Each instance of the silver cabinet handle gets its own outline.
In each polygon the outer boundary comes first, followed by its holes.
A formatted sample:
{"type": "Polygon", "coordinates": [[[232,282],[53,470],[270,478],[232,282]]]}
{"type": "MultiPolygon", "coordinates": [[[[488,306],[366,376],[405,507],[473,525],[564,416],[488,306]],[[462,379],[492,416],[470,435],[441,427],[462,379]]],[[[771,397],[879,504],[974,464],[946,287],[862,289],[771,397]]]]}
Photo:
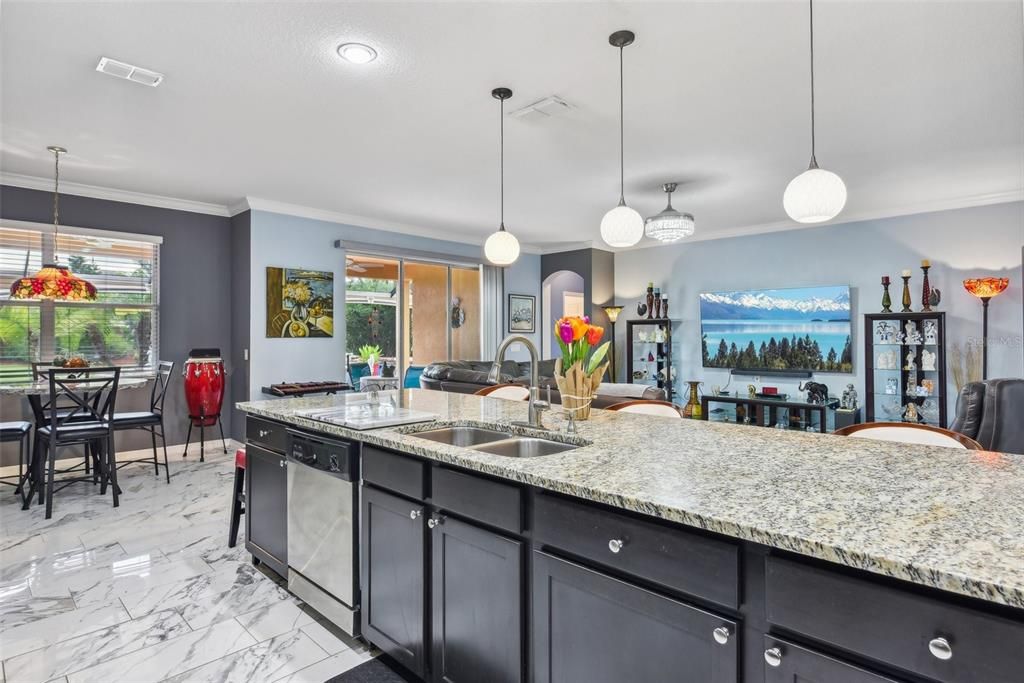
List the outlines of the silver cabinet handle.
{"type": "Polygon", "coordinates": [[[616,554],[620,552],[624,545],[624,541],[617,539],[611,539],[608,543],[608,548],[611,552],[616,554]]]}
{"type": "Polygon", "coordinates": [[[432,517],[428,519],[427,524],[428,528],[433,529],[440,525],[444,523],[444,516],[439,516],[437,517],[432,517]]]}
{"type": "Polygon", "coordinates": [[[279,467],[283,468],[286,467],[287,462],[285,459],[281,459],[279,462],[279,467]]]}
{"type": "Polygon", "coordinates": [[[270,434],[270,430],[265,430],[261,429],[260,428],[259,433],[260,438],[264,438],[270,434]]]}
{"type": "Polygon", "coordinates": [[[943,660],[948,660],[952,658],[953,654],[951,646],[948,640],[944,637],[936,637],[929,641],[928,646],[931,654],[938,659],[943,660]]]}
{"type": "Polygon", "coordinates": [[[773,667],[779,667],[782,662],[783,653],[780,647],[772,647],[764,651],[764,657],[767,664],[773,667]]]}
{"type": "Polygon", "coordinates": [[[415,509],[410,511],[410,519],[414,520],[418,519],[421,515],[422,514],[422,510],[415,509]]]}
{"type": "Polygon", "coordinates": [[[714,640],[721,645],[725,645],[728,643],[731,633],[730,629],[727,627],[718,627],[714,629],[713,634],[714,640]]]}

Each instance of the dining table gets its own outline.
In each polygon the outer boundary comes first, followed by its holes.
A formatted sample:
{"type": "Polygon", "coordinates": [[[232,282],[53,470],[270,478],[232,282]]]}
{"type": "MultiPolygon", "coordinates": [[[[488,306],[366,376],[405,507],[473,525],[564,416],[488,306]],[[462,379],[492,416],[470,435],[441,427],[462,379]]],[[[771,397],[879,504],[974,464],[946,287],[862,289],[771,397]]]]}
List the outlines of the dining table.
{"type": "MultiPolygon", "coordinates": [[[[49,417],[45,406],[49,404],[50,390],[49,378],[20,382],[10,382],[0,385],[0,396],[22,396],[26,398],[31,408],[36,429],[45,425],[49,417]]],[[[121,376],[118,383],[118,391],[139,389],[147,385],[155,377],[144,375],[135,375],[131,376],[121,376]]],[[[35,462],[34,448],[32,454],[32,460],[24,475],[27,480],[41,475],[38,471],[39,463],[35,462]]]]}

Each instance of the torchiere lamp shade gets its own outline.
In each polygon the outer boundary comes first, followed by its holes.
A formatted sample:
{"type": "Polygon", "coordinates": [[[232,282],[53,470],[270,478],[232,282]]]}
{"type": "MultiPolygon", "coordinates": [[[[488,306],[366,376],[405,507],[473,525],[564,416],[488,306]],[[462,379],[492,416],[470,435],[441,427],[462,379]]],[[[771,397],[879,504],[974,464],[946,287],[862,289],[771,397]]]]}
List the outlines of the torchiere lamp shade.
{"type": "Polygon", "coordinates": [[[603,309],[611,323],[616,323],[619,315],[624,308],[621,306],[604,306],[603,309]]]}
{"type": "Polygon", "coordinates": [[[996,296],[1004,291],[1009,286],[1009,278],[987,278],[965,279],[963,282],[964,287],[967,292],[980,299],[989,299],[996,296]]]}

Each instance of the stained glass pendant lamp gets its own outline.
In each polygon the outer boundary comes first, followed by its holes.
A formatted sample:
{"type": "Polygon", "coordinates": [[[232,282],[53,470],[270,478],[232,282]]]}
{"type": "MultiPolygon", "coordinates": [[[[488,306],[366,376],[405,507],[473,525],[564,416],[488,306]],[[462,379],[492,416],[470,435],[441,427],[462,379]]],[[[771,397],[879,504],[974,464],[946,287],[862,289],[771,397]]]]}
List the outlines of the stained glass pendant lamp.
{"type": "Polygon", "coordinates": [[[53,209],[54,223],[54,262],[43,266],[33,277],[21,277],[11,285],[10,292],[11,298],[18,299],[81,301],[94,301],[97,297],[97,290],[93,284],[74,275],[69,268],[57,264],[56,251],[58,241],[59,221],[59,165],[60,155],[68,152],[65,148],[57,146],[48,146],[47,150],[54,154],[55,162],[55,176],[53,209]]]}
{"type": "Polygon", "coordinates": [[[636,34],[627,30],[620,30],[609,36],[609,43],[620,50],[620,194],[620,199],[618,205],[606,213],[600,224],[600,233],[604,242],[613,247],[629,247],[638,243],[644,235],[644,222],[642,216],[635,210],[627,206],[624,197],[624,122],[623,49],[634,42],[636,34]]]}
{"type": "Polygon", "coordinates": [[[815,130],[813,0],[809,0],[810,10],[810,93],[811,115],[811,156],[808,169],[790,181],[785,190],[783,200],[784,209],[791,219],[801,223],[818,223],[830,220],[839,214],[844,207],[847,199],[847,192],[845,184],[837,174],[819,167],[815,155],[815,130]]]}
{"type": "Polygon", "coordinates": [[[692,214],[679,212],[671,206],[671,195],[677,187],[677,183],[667,183],[662,186],[668,197],[668,203],[666,208],[655,216],[649,217],[646,221],[646,232],[647,236],[662,242],[671,243],[692,235],[695,230],[695,220],[692,214]]]}
{"type": "Polygon", "coordinates": [[[504,202],[503,143],[504,101],[512,96],[512,91],[507,88],[495,88],[492,92],[492,97],[500,101],[499,137],[500,151],[500,222],[499,229],[488,237],[484,245],[484,254],[488,261],[495,265],[502,266],[509,266],[518,259],[520,252],[520,246],[517,238],[510,232],[506,230],[503,219],[504,202]]]}

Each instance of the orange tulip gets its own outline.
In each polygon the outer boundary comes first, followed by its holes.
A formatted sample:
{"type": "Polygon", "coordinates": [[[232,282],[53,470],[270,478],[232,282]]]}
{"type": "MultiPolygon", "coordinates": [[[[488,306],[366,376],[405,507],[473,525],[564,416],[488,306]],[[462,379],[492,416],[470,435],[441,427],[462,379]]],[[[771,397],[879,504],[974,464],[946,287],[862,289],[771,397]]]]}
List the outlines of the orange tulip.
{"type": "Polygon", "coordinates": [[[599,326],[590,325],[586,332],[586,339],[589,345],[596,346],[600,341],[603,335],[603,328],[599,326]]]}
{"type": "Polygon", "coordinates": [[[579,317],[572,317],[568,320],[573,332],[573,342],[576,342],[583,338],[586,333],[589,326],[579,317]]]}

